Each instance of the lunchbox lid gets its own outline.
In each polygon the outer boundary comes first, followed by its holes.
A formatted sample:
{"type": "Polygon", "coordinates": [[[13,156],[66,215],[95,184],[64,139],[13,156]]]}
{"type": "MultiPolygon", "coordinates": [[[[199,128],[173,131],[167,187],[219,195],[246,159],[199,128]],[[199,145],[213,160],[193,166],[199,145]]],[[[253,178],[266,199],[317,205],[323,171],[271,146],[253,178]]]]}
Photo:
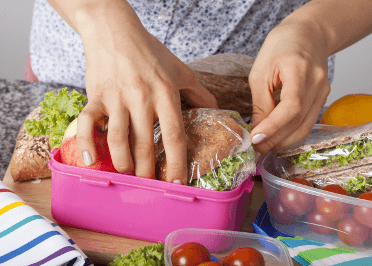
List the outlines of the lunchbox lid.
{"type": "Polygon", "coordinates": [[[216,191],[200,188],[177,184],[158,180],[139,177],[132,175],[118,173],[108,172],[86,168],[67,165],[60,162],[60,150],[59,148],[52,151],[48,156],[52,159],[49,162],[49,167],[52,172],[62,174],[70,178],[80,178],[80,182],[103,187],[108,187],[111,185],[123,185],[164,192],[165,196],[168,197],[184,201],[192,202],[196,199],[200,199],[219,202],[229,202],[234,201],[240,198],[245,191],[249,193],[253,190],[254,182],[249,179],[251,179],[251,175],[241,184],[233,190],[229,191],[216,191]]]}
{"type": "Polygon", "coordinates": [[[368,201],[360,199],[350,196],[342,195],[314,188],[300,184],[295,184],[288,180],[281,178],[276,175],[280,174],[277,169],[279,169],[278,164],[284,163],[283,159],[275,157],[275,155],[271,152],[269,152],[258,162],[257,167],[260,174],[264,182],[268,183],[272,186],[281,187],[286,187],[310,194],[315,196],[324,197],[329,199],[347,203],[349,204],[363,206],[372,208],[372,201],[368,201]]]}

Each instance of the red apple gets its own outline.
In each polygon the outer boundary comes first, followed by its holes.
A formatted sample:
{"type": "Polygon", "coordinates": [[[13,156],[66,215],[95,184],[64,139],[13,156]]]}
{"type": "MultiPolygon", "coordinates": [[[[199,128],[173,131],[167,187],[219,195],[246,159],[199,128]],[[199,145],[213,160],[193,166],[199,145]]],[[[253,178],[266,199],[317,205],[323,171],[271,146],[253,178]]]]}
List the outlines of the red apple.
{"type": "Polygon", "coordinates": [[[77,147],[76,139],[77,119],[75,119],[68,127],[65,132],[65,134],[60,147],[61,158],[61,162],[68,165],[81,167],[104,171],[113,172],[117,172],[112,162],[107,141],[107,134],[100,132],[105,130],[99,130],[104,122],[102,119],[94,129],[94,141],[96,146],[97,158],[96,163],[89,167],[85,165],[80,155],[79,151],[77,147]]]}

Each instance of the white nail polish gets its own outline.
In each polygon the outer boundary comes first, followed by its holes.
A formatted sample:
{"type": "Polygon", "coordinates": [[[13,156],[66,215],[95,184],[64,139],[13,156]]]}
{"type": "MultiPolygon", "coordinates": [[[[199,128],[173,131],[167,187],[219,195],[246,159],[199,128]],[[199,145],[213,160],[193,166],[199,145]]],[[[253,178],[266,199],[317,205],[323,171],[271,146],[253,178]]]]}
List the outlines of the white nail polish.
{"type": "Polygon", "coordinates": [[[265,139],[266,139],[267,136],[265,134],[261,133],[259,134],[255,134],[257,135],[253,136],[252,141],[253,144],[257,144],[261,142],[265,139]]]}
{"type": "Polygon", "coordinates": [[[174,180],[173,183],[180,184],[182,184],[182,181],[177,179],[178,180],[174,180]]]}
{"type": "Polygon", "coordinates": [[[86,151],[84,151],[83,154],[84,162],[86,166],[89,166],[91,164],[92,160],[90,154],[86,151]]]}

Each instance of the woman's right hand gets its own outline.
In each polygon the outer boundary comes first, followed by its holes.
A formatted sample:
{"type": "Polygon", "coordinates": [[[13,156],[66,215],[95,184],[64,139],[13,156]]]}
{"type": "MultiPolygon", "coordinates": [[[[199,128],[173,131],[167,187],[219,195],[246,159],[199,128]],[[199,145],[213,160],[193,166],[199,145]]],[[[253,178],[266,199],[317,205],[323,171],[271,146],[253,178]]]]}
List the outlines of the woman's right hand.
{"type": "Polygon", "coordinates": [[[167,182],[187,184],[186,139],[180,104],[180,94],[193,107],[218,108],[216,100],[197,80],[192,70],[175,56],[160,42],[145,30],[129,4],[120,0],[107,3],[91,10],[76,13],[79,18],[75,25],[83,41],[86,60],[86,88],[88,99],[88,103],[78,117],[77,134],[77,145],[82,157],[88,165],[92,165],[96,160],[96,152],[93,137],[93,127],[104,116],[109,116],[108,135],[108,144],[112,160],[116,170],[122,173],[134,172],[136,176],[155,178],[153,122],[159,119],[162,133],[162,138],[167,158],[167,182]]]}

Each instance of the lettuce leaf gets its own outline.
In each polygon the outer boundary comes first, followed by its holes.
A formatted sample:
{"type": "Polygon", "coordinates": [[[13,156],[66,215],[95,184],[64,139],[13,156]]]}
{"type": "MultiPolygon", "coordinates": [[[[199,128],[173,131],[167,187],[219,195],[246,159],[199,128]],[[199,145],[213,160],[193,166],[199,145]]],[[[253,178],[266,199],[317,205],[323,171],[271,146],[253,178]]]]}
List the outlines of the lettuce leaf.
{"type": "Polygon", "coordinates": [[[30,135],[34,136],[49,135],[49,142],[53,147],[58,148],[61,144],[65,131],[70,123],[74,120],[83,109],[85,107],[86,97],[75,90],[73,90],[69,96],[67,87],[62,89],[62,91],[57,91],[57,96],[53,90],[45,94],[44,101],[40,103],[42,107],[40,112],[43,114],[43,118],[38,121],[35,120],[31,121],[29,120],[25,121],[26,129],[30,135]]]}
{"type": "Polygon", "coordinates": [[[327,149],[318,151],[314,150],[291,157],[289,160],[298,167],[302,167],[311,170],[315,168],[320,168],[325,165],[330,166],[336,163],[341,166],[344,166],[350,162],[354,160],[358,160],[372,155],[372,145],[371,141],[368,137],[364,139],[356,141],[350,144],[343,144],[336,147],[332,149],[327,149]],[[327,154],[336,149],[342,149],[351,153],[348,155],[338,154],[340,155],[326,155],[327,159],[311,159],[313,154],[327,154]]]}
{"type": "Polygon", "coordinates": [[[109,266],[165,266],[164,253],[164,244],[161,242],[156,243],[151,246],[147,246],[138,248],[131,250],[129,254],[125,255],[122,254],[116,255],[113,261],[109,263],[109,266]]]}
{"type": "Polygon", "coordinates": [[[341,182],[340,183],[341,186],[350,194],[355,194],[359,191],[366,192],[368,188],[372,187],[372,178],[367,178],[360,174],[356,173],[355,177],[350,179],[349,179],[347,183],[341,182]]]}
{"type": "Polygon", "coordinates": [[[235,177],[235,172],[242,167],[243,167],[248,160],[255,158],[254,152],[252,146],[248,152],[242,152],[224,159],[221,162],[217,167],[217,170],[213,170],[209,172],[204,175],[198,180],[194,180],[188,185],[191,186],[196,187],[218,191],[223,191],[227,190],[232,187],[232,182],[235,177]]]}

